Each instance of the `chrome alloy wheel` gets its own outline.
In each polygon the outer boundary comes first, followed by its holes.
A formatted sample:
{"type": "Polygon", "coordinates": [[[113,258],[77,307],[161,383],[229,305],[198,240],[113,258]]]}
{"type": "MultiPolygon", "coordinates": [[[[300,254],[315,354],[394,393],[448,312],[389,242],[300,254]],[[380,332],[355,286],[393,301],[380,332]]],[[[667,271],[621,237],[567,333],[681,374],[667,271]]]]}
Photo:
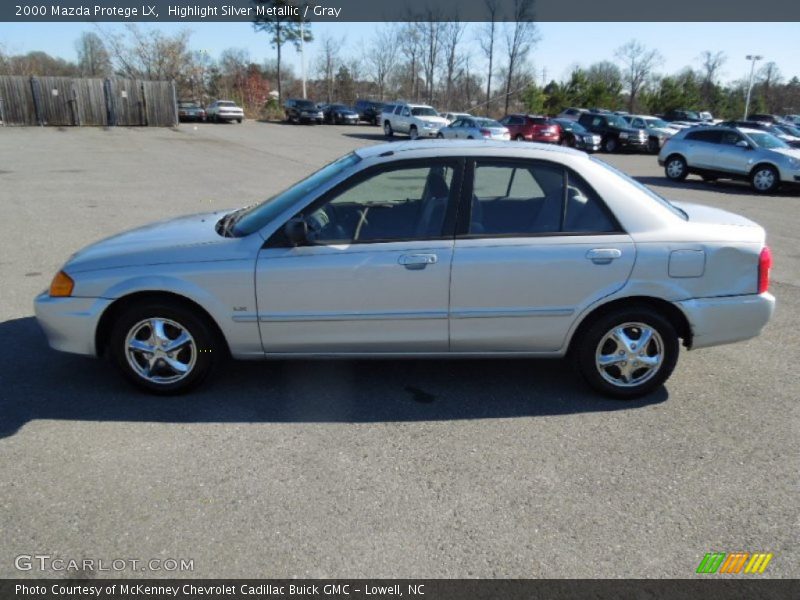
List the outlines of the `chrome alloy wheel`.
{"type": "Polygon", "coordinates": [[[604,335],[597,347],[595,355],[595,365],[602,378],[616,387],[631,387],[640,385],[652,378],[659,370],[664,360],[664,344],[658,331],[650,326],[639,322],[628,322],[615,327],[604,335]]]}
{"type": "Polygon", "coordinates": [[[775,185],[776,180],[774,171],[769,168],[764,168],[758,170],[753,176],[753,186],[759,191],[770,191],[775,185]]]}
{"type": "Polygon", "coordinates": [[[158,384],[171,384],[186,378],[193,370],[197,357],[197,347],[194,339],[185,327],[173,320],[156,317],[140,321],[129,330],[125,342],[125,355],[130,366],[136,374],[146,381],[158,384]]]}

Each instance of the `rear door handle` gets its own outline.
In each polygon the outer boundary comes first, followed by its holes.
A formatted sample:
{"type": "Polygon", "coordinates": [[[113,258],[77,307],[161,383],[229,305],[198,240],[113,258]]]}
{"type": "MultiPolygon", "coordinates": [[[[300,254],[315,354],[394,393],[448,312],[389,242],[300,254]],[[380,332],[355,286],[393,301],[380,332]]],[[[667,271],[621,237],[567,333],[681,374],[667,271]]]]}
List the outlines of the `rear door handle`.
{"type": "Polygon", "coordinates": [[[598,248],[587,251],[586,258],[597,264],[609,264],[612,260],[620,258],[622,254],[621,250],[614,248],[598,248]]]}
{"type": "Polygon", "coordinates": [[[412,270],[420,270],[426,268],[427,265],[437,263],[438,259],[437,255],[433,254],[408,254],[399,256],[398,263],[407,269],[412,270]]]}

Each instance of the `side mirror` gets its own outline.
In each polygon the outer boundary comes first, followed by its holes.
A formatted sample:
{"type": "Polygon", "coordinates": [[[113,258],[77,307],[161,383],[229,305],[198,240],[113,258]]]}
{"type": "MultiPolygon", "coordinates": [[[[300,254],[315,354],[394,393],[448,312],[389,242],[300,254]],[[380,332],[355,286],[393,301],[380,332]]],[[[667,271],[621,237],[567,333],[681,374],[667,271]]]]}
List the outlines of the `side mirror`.
{"type": "Polygon", "coordinates": [[[295,247],[309,244],[308,231],[308,223],[301,217],[297,217],[289,220],[284,227],[285,234],[290,243],[295,247]]]}
{"type": "Polygon", "coordinates": [[[749,143],[745,140],[741,140],[734,144],[738,147],[747,149],[751,149],[751,147],[749,143]]]}

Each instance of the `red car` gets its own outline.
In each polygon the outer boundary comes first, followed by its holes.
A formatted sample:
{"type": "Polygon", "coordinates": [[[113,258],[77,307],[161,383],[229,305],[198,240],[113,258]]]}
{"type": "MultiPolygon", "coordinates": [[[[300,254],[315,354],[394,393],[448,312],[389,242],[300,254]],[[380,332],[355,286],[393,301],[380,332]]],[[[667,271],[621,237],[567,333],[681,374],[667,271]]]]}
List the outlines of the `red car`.
{"type": "Polygon", "coordinates": [[[509,129],[511,139],[519,141],[525,140],[530,141],[559,144],[561,137],[561,127],[553,120],[547,117],[530,115],[516,114],[510,114],[499,121],[502,124],[509,129]]]}

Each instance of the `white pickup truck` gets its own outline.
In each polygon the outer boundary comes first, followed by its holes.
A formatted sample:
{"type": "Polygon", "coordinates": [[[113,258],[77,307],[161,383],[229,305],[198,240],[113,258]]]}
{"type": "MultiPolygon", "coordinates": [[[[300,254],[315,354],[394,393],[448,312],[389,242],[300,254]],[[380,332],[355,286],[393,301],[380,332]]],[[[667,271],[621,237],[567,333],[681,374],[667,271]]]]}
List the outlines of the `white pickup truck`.
{"type": "Polygon", "coordinates": [[[403,103],[386,104],[381,114],[381,121],[383,125],[385,135],[390,138],[396,133],[407,133],[412,140],[421,137],[436,137],[440,129],[448,125],[447,120],[439,115],[435,109],[427,105],[403,103]]]}

